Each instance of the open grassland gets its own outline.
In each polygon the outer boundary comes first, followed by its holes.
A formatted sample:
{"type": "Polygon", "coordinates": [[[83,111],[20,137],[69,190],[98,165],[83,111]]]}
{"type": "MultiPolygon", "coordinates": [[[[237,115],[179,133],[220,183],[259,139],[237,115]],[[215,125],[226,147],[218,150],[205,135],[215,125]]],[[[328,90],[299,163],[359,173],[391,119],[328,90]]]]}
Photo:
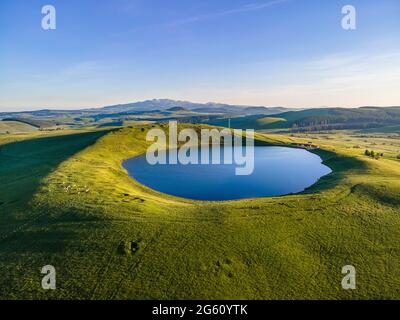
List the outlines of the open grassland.
{"type": "Polygon", "coordinates": [[[179,199],[153,191],[132,180],[122,166],[122,160],[143,153],[146,148],[145,136],[149,126],[101,131],[75,132],[0,140],[0,263],[1,269],[0,298],[121,299],[321,299],[361,299],[400,298],[400,161],[393,156],[399,151],[398,142],[394,139],[368,138],[364,144],[350,133],[311,136],[257,135],[259,139],[278,144],[313,141],[321,146],[322,150],[316,151],[334,171],[302,195],[223,202],[204,202],[179,199]],[[41,267],[50,264],[57,269],[57,290],[49,292],[41,289],[41,267]],[[346,291],[341,288],[342,266],[350,264],[357,268],[357,290],[346,291]],[[382,150],[389,155],[377,161],[364,156],[364,147],[374,144],[375,150],[382,150]],[[138,252],[128,251],[131,240],[138,244],[138,252]]]}
{"type": "Polygon", "coordinates": [[[38,128],[28,124],[16,121],[0,121],[0,135],[5,134],[10,134],[21,133],[37,131],[39,129],[38,128]]]}
{"type": "Polygon", "coordinates": [[[206,122],[208,124],[216,126],[220,126],[227,127],[229,122],[232,128],[243,129],[248,129],[261,130],[271,128],[279,127],[277,128],[284,127],[283,124],[286,123],[286,119],[271,116],[255,115],[250,116],[241,116],[228,118],[228,117],[213,119],[206,122]]]}
{"type": "Polygon", "coordinates": [[[364,131],[349,131],[323,132],[308,134],[292,134],[291,136],[295,141],[300,139],[304,142],[312,142],[313,144],[322,145],[329,149],[336,148],[341,148],[346,154],[356,155],[368,150],[372,150],[379,153],[383,153],[385,159],[389,159],[396,160],[397,156],[400,155],[400,133],[392,132],[383,134],[379,128],[377,132],[373,132],[369,130],[365,133],[364,131]]]}

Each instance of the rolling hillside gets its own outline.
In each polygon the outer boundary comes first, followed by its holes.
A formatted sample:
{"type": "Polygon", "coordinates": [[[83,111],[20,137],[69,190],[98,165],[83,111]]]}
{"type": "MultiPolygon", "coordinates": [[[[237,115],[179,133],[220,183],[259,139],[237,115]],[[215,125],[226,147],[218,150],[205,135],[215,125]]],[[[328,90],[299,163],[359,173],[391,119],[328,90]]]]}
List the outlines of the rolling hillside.
{"type": "Polygon", "coordinates": [[[38,128],[28,124],[17,121],[0,121],[0,134],[7,134],[22,133],[36,131],[38,128]]]}
{"type": "Polygon", "coordinates": [[[136,114],[144,112],[148,112],[177,111],[181,110],[199,113],[218,114],[252,115],[257,114],[270,115],[285,112],[293,109],[278,107],[250,106],[234,105],[215,103],[195,103],[187,101],[180,101],[165,99],[154,99],[143,101],[109,106],[98,108],[88,108],[77,110],[54,110],[44,109],[35,111],[15,112],[0,112],[0,119],[11,118],[29,118],[46,119],[69,118],[82,117],[105,116],[113,114],[136,114]]]}
{"type": "Polygon", "coordinates": [[[53,126],[58,125],[58,123],[54,121],[45,120],[28,118],[17,117],[15,118],[7,118],[2,120],[3,124],[5,122],[11,122],[15,123],[16,122],[29,125],[38,128],[48,128],[53,126]]]}
{"type": "MultiPolygon", "coordinates": [[[[298,111],[292,111],[266,117],[262,115],[257,115],[238,117],[231,120],[231,126],[234,128],[261,130],[266,129],[290,129],[294,131],[340,130],[341,129],[362,129],[388,127],[400,125],[400,107],[389,107],[385,108],[369,107],[364,107],[355,109],[333,108],[328,108],[310,109],[298,111]]],[[[224,126],[228,125],[228,118],[223,117],[207,122],[208,124],[224,126]]]]}
{"type": "Polygon", "coordinates": [[[244,129],[248,129],[261,130],[270,128],[274,126],[285,126],[287,120],[281,117],[276,117],[270,116],[266,117],[265,115],[251,115],[253,116],[233,117],[235,118],[224,117],[210,120],[205,122],[210,125],[225,127],[228,127],[230,122],[231,128],[244,129]]]}
{"type": "MultiPolygon", "coordinates": [[[[143,153],[148,145],[144,138],[151,126],[57,135],[50,133],[45,137],[28,139],[0,144],[0,207],[2,211],[0,227],[0,258],[3,276],[0,280],[0,297],[6,299],[284,299],[399,299],[399,292],[395,285],[400,279],[399,263],[400,213],[399,191],[400,162],[392,158],[376,160],[366,157],[362,148],[353,149],[354,141],[346,141],[352,137],[329,136],[330,140],[322,140],[318,153],[334,171],[302,195],[220,202],[195,201],[172,197],[152,190],[131,179],[120,163],[125,159],[143,153]],[[40,267],[47,264],[55,265],[57,272],[57,290],[42,291],[40,267]],[[357,290],[341,290],[342,267],[349,264],[357,266],[357,290]],[[132,253],[128,246],[134,241],[139,249],[132,253]]],[[[281,144],[297,142],[294,137],[258,135],[258,138],[281,144]]],[[[385,146],[394,152],[398,149],[397,140],[386,139],[385,146]]],[[[368,143],[379,143],[379,139],[369,139],[368,143]]]]}

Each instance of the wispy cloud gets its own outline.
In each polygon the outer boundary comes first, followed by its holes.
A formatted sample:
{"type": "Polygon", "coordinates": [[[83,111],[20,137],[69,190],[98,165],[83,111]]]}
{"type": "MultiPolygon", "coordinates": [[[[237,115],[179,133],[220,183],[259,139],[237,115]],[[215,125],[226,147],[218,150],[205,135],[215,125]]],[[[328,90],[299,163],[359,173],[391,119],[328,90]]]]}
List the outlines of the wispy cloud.
{"type": "Polygon", "coordinates": [[[275,0],[261,3],[251,3],[240,7],[219,12],[200,15],[173,21],[166,24],[168,26],[174,26],[193,23],[200,22],[212,19],[216,19],[222,17],[228,16],[245,12],[261,10],[264,9],[281,4],[291,1],[292,0],[275,0]]]}
{"type": "Polygon", "coordinates": [[[133,29],[124,32],[116,33],[111,34],[112,37],[120,37],[125,35],[148,30],[162,29],[172,27],[176,27],[188,24],[196,23],[200,23],[209,20],[216,19],[232,15],[248,12],[266,9],[275,6],[289,2],[295,0],[272,0],[272,1],[257,3],[250,3],[236,8],[228,9],[224,11],[203,14],[175,20],[169,21],[155,25],[139,26],[133,29]]]}
{"type": "Polygon", "coordinates": [[[303,108],[327,106],[352,107],[369,105],[384,106],[400,105],[400,50],[383,53],[358,50],[354,52],[341,52],[321,56],[313,59],[281,61],[269,61],[247,65],[237,74],[231,73],[223,78],[216,79],[196,88],[189,92],[191,98],[200,101],[202,97],[207,97],[208,100],[241,104],[299,107],[303,108]]]}
{"type": "Polygon", "coordinates": [[[84,79],[97,78],[100,74],[103,75],[108,72],[116,68],[118,66],[105,61],[91,60],[87,61],[83,61],[66,67],[59,72],[59,76],[63,78],[66,77],[77,79],[84,79]]]}

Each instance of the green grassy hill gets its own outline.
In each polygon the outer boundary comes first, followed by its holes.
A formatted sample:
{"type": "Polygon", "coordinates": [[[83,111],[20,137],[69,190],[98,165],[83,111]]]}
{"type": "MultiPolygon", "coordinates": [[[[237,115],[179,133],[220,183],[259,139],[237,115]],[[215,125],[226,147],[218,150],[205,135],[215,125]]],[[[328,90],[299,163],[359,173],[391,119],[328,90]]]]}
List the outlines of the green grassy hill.
{"type": "Polygon", "coordinates": [[[48,128],[57,125],[57,123],[53,121],[38,119],[28,118],[14,117],[16,118],[11,118],[3,119],[2,122],[17,122],[25,124],[38,128],[48,128]]]}
{"type": "Polygon", "coordinates": [[[385,134],[396,133],[400,134],[400,125],[395,125],[397,126],[387,126],[379,128],[373,128],[360,130],[361,133],[380,133],[385,134]]]}
{"type": "Polygon", "coordinates": [[[36,131],[37,127],[24,123],[16,121],[0,121],[0,134],[7,134],[20,133],[36,131]]]}
{"type": "MultiPolygon", "coordinates": [[[[400,126],[400,107],[381,108],[367,107],[354,109],[334,108],[320,108],[297,111],[292,111],[270,116],[266,118],[262,115],[256,115],[239,117],[231,119],[231,124],[232,128],[245,129],[263,130],[270,129],[291,129],[295,131],[311,131],[326,130],[349,129],[364,129],[400,126]],[[265,123],[263,119],[269,119],[265,123]]],[[[227,126],[228,118],[223,118],[206,121],[209,125],[227,126]]]]}
{"type": "MultiPolygon", "coordinates": [[[[291,128],[296,122],[311,116],[317,116],[315,115],[324,116],[330,114],[330,109],[308,109],[310,110],[298,111],[292,111],[271,116],[265,117],[265,115],[256,115],[237,117],[231,119],[231,127],[239,129],[252,129],[257,130],[274,129],[291,128]]],[[[210,121],[205,122],[210,125],[221,126],[228,126],[228,122],[229,118],[222,118],[218,119],[213,119],[210,121]]]]}
{"type": "Polygon", "coordinates": [[[253,115],[251,116],[247,116],[235,117],[231,118],[225,117],[216,119],[212,119],[205,122],[207,124],[215,126],[228,127],[230,122],[231,128],[242,129],[248,129],[261,130],[269,128],[276,126],[286,126],[286,119],[278,117],[274,117],[270,116],[266,117],[265,115],[253,115]]]}
{"type": "MultiPolygon", "coordinates": [[[[400,298],[396,284],[400,281],[400,199],[400,161],[385,159],[373,160],[363,155],[363,150],[350,147],[345,139],[321,140],[322,150],[317,151],[334,171],[305,193],[291,196],[223,202],[203,202],[174,198],[149,189],[131,179],[122,166],[123,160],[146,151],[145,133],[152,126],[145,126],[108,131],[85,132],[37,138],[0,144],[0,261],[1,265],[0,298],[79,299],[355,299],[400,298]],[[345,291],[341,287],[341,268],[349,263],[357,268],[358,290],[345,291]],[[49,263],[57,269],[57,290],[49,292],[41,289],[41,267],[49,263]],[[132,254],[127,248],[133,240],[140,249],[132,254]]],[[[273,143],[289,143],[302,141],[307,138],[257,135],[257,137],[273,143]]]]}

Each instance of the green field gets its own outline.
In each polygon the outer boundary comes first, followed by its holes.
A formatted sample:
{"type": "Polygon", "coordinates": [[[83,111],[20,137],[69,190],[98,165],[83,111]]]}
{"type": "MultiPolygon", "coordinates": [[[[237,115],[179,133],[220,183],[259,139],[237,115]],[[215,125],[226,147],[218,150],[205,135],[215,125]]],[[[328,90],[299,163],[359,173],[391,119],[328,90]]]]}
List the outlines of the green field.
{"type": "Polygon", "coordinates": [[[122,166],[122,160],[146,152],[145,135],[151,124],[129,128],[39,133],[0,136],[0,263],[1,267],[0,298],[9,299],[299,299],[400,299],[400,161],[396,157],[400,152],[400,143],[397,135],[383,137],[378,134],[353,132],[318,133],[305,135],[257,135],[258,139],[275,144],[315,141],[322,149],[316,151],[333,170],[332,174],[323,178],[303,194],[281,197],[222,202],[193,201],[171,197],[149,189],[132,180],[122,166]],[[57,291],[44,291],[41,287],[41,268],[49,263],[57,269],[57,291]],[[342,269],[346,265],[354,265],[357,270],[357,289],[348,291],[341,289],[342,269]],[[366,148],[386,153],[383,158],[376,160],[363,155],[366,148]],[[135,254],[125,249],[130,241],[138,242],[139,249],[135,254]]]}
{"type": "MultiPolygon", "coordinates": [[[[378,132],[388,133],[399,132],[400,114],[400,107],[394,107],[381,108],[373,107],[363,107],[354,109],[338,108],[319,108],[291,111],[273,115],[267,117],[263,114],[232,117],[231,124],[231,128],[246,129],[265,130],[304,132],[315,132],[323,130],[360,130],[373,133],[378,132]]],[[[203,122],[211,125],[222,126],[226,126],[228,122],[228,117],[226,116],[221,118],[213,119],[203,122]]]]}
{"type": "Polygon", "coordinates": [[[206,123],[210,125],[226,127],[230,121],[231,128],[242,129],[248,129],[261,130],[265,129],[286,127],[286,119],[277,117],[267,117],[264,115],[253,115],[249,116],[243,116],[228,118],[230,117],[225,117],[206,121],[206,123]]]}
{"type": "Polygon", "coordinates": [[[37,131],[39,129],[31,125],[25,123],[14,121],[0,121],[0,135],[3,134],[8,134],[21,133],[37,131]]]}

